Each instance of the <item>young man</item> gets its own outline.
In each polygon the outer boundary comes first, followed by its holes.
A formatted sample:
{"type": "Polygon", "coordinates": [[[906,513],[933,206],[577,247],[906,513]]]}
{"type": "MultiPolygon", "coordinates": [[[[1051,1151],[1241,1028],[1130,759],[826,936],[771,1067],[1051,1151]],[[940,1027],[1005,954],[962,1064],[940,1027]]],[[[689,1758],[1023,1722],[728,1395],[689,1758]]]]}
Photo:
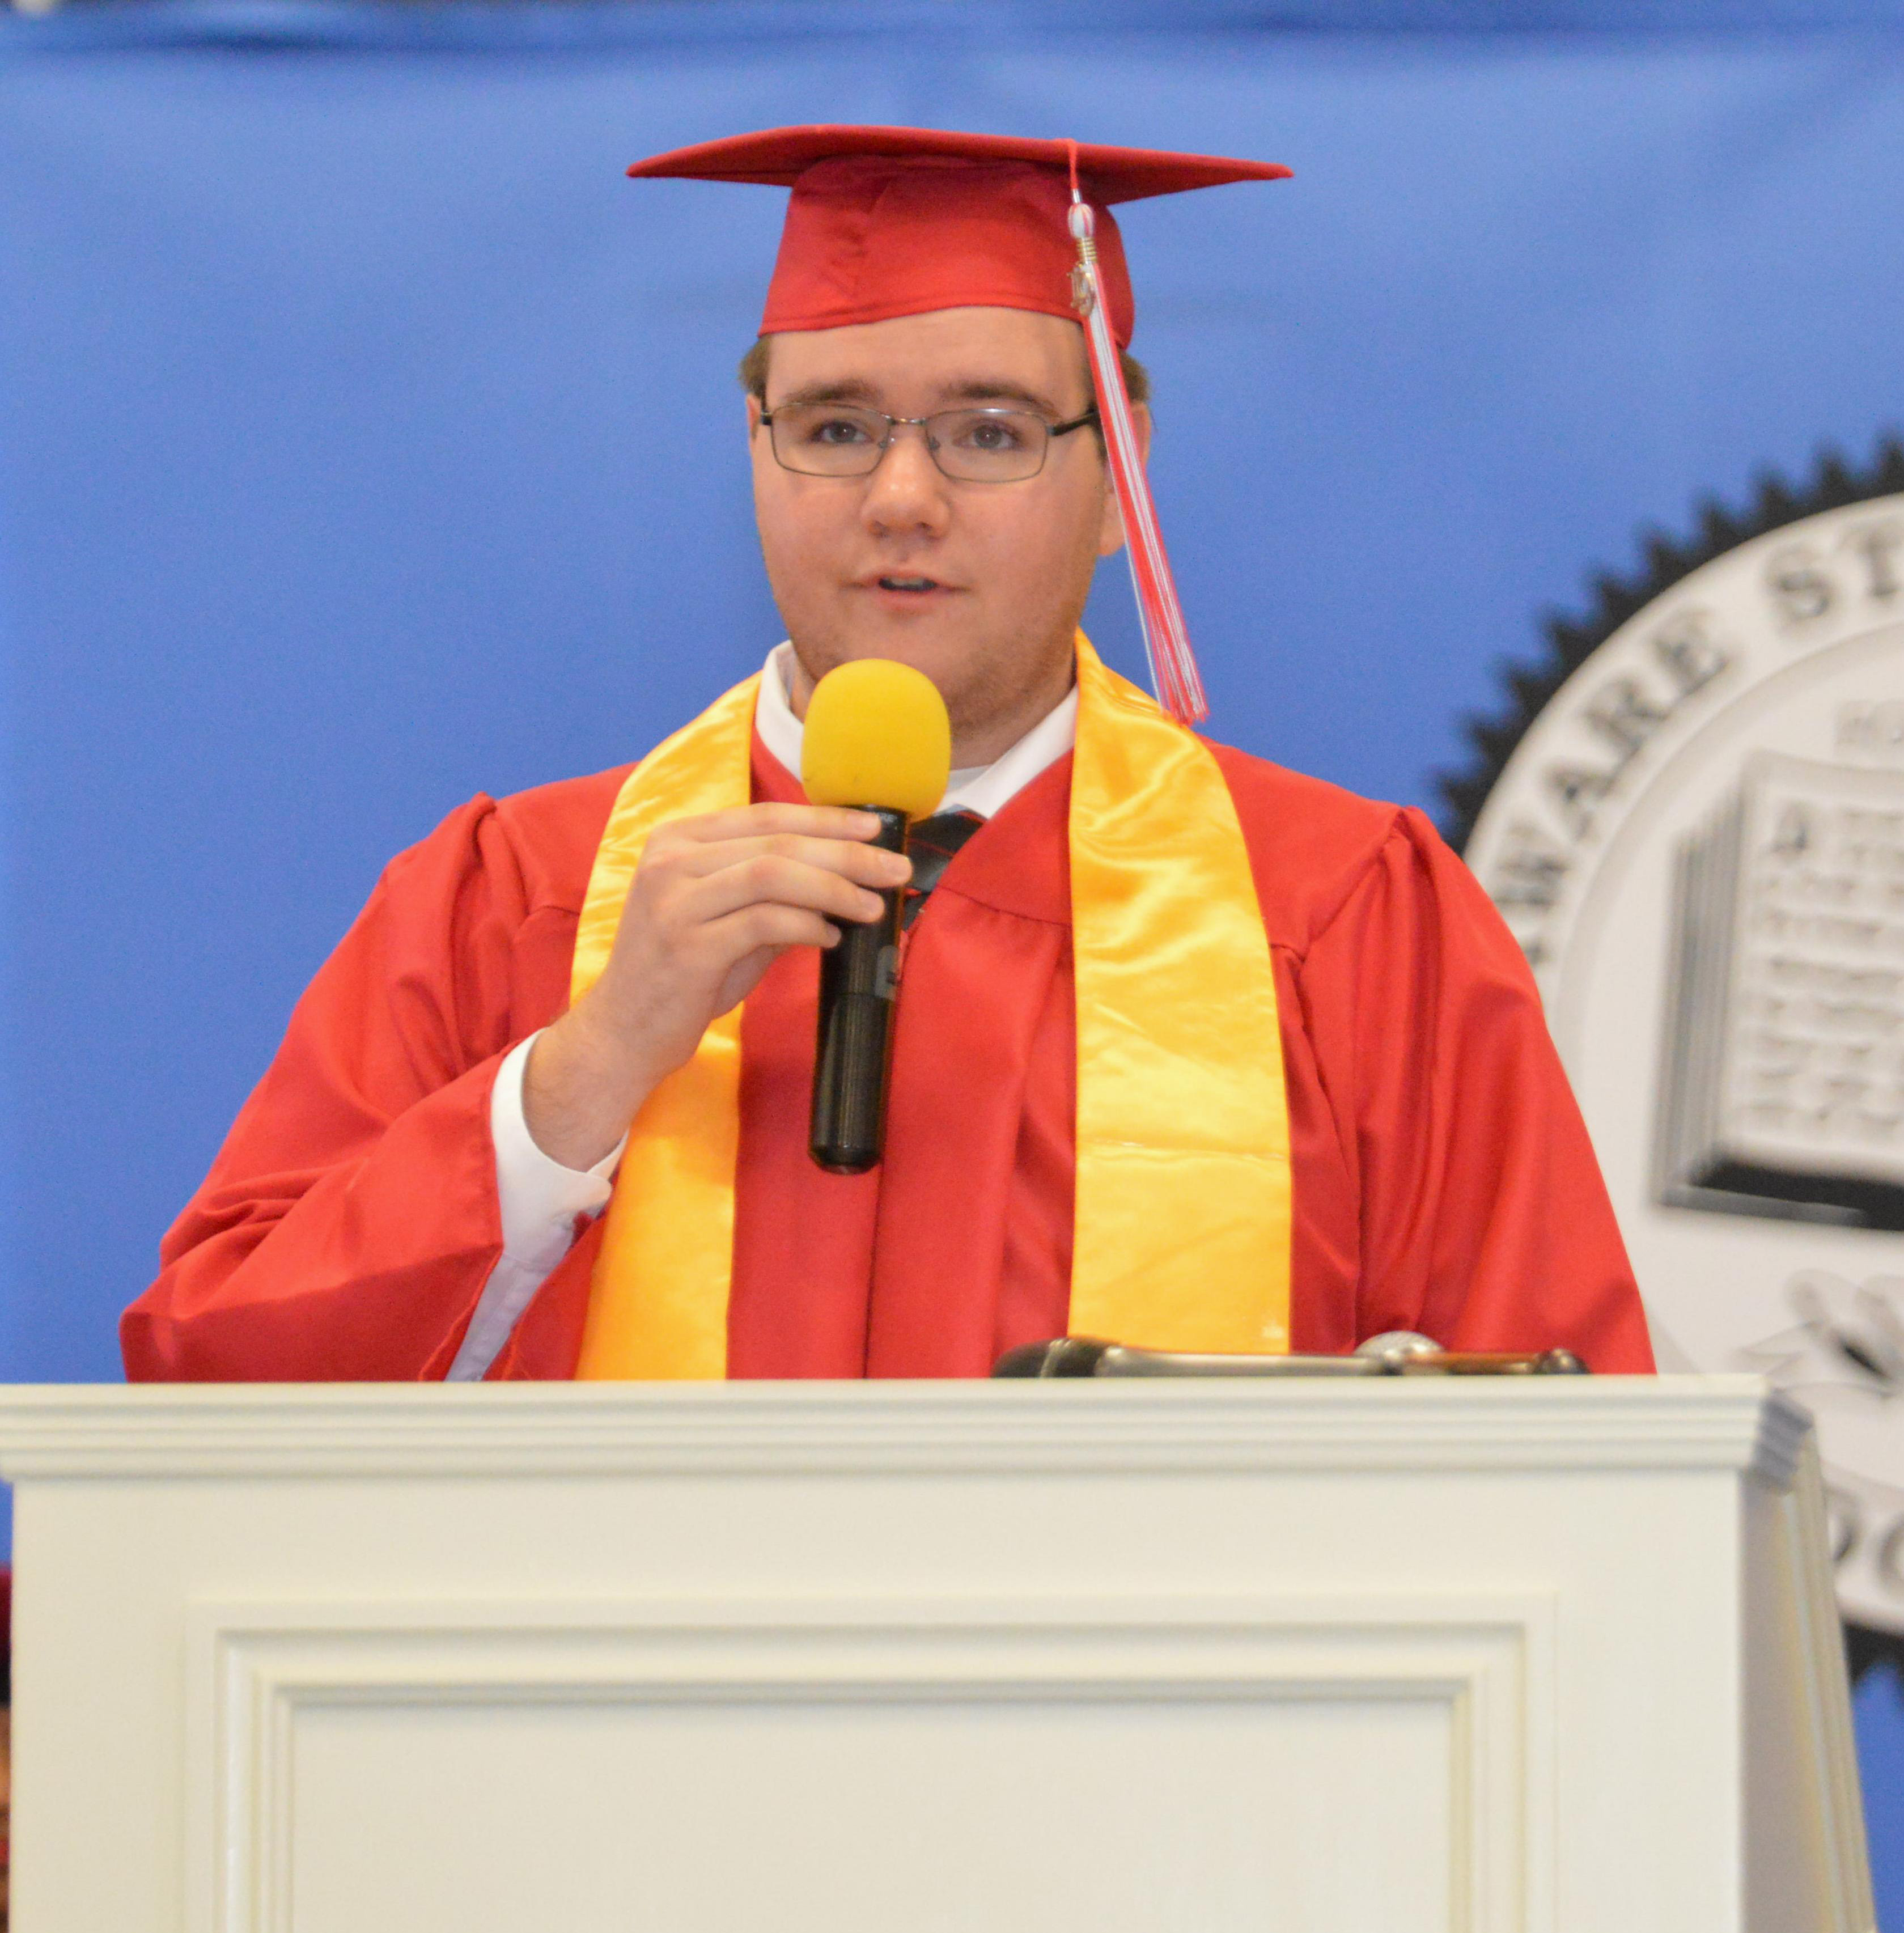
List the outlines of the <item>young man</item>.
{"type": "MultiPolygon", "coordinates": [[[[764,669],[635,767],[466,807],[394,864],[294,1014],[286,1039],[122,1330],[134,1378],[332,1378],[982,1375],[1003,1349],[1068,1330],[1162,1346],[1335,1351],[1396,1327],[1475,1349],[1572,1346],[1602,1371],[1650,1367],[1644,1318],[1594,1161],[1518,952],[1478,888],[1424,821],[1202,741],[1103,669],[1076,630],[1096,563],[1123,540],[1072,281],[1071,168],[1093,203],[1281,172],[1259,165],[900,130],[786,130],[660,158],[633,171],[788,183],[793,190],[747,405],[763,554],[788,636],[764,669]],[[872,655],[916,666],[944,696],[954,729],[952,789],[918,842],[883,1164],[862,1177],[823,1173],[805,1150],[819,952],[913,868],[869,844],[871,819],[802,802],[799,723],[815,682],[836,664],[872,655]]],[[[1122,350],[1132,314],[1114,224],[1096,215],[1107,320],[1122,350]]]]}

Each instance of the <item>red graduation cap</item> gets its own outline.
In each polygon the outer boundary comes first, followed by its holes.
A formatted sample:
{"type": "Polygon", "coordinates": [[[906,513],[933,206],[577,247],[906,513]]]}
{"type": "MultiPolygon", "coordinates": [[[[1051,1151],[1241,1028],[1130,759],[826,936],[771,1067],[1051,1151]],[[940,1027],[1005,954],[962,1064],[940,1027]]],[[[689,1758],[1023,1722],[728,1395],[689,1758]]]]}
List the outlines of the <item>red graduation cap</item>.
{"type": "Polygon", "coordinates": [[[1277,164],[1077,143],[904,128],[810,125],[744,134],[661,155],[632,165],[629,175],[784,185],[793,191],[761,326],[762,334],[827,329],[970,305],[1018,308],[1084,323],[1156,690],[1168,710],[1191,723],[1208,715],[1137,450],[1116,350],[1129,344],[1135,310],[1122,245],[1108,204],[1236,182],[1282,178],[1290,172],[1277,164]]]}

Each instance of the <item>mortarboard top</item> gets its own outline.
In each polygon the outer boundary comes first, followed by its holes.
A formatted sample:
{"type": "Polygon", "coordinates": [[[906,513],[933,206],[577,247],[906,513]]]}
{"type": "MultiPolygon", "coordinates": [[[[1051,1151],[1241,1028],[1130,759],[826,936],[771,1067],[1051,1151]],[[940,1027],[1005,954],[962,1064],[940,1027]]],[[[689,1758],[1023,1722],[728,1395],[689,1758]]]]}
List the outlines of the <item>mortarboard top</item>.
{"type": "MultiPolygon", "coordinates": [[[[628,174],[787,186],[793,190],[760,332],[826,329],[969,305],[1017,308],[1077,320],[1071,279],[1077,251],[1067,224],[1073,165],[1082,195],[1096,206],[1245,180],[1280,179],[1291,171],[1275,164],[1046,140],[901,128],[822,125],[775,129],[701,144],[635,163],[628,174]]],[[[1108,212],[1099,213],[1094,234],[1111,332],[1120,347],[1130,341],[1135,310],[1120,241],[1108,212]]]]}

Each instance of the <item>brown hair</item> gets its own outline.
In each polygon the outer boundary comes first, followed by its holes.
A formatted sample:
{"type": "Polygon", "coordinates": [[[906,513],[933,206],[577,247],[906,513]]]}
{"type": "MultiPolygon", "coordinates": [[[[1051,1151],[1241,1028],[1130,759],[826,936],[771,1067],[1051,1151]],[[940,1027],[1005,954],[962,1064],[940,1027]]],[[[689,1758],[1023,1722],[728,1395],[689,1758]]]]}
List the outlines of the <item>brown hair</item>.
{"type": "MultiPolygon", "coordinates": [[[[741,387],[765,405],[771,338],[764,335],[756,340],[741,359],[737,373],[741,387]]],[[[1126,350],[1120,351],[1120,362],[1125,385],[1133,406],[1148,404],[1151,397],[1151,383],[1146,367],[1126,350]]]]}

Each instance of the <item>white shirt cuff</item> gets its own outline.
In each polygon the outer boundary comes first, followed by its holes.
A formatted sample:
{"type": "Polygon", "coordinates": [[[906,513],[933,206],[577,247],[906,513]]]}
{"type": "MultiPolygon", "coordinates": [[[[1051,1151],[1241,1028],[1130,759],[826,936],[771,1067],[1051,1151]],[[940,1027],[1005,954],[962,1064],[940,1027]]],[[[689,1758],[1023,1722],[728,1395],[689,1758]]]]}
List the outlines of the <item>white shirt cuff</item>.
{"type": "Polygon", "coordinates": [[[537,1035],[531,1035],[510,1051],[498,1069],[492,1096],[491,1125],[505,1257],[525,1266],[552,1269],[573,1242],[576,1217],[599,1213],[609,1201],[613,1174],[626,1145],[626,1135],[603,1159],[587,1171],[575,1171],[552,1159],[536,1144],[528,1127],[523,1108],[523,1085],[527,1060],[537,1035]]]}
{"type": "Polygon", "coordinates": [[[491,1096],[490,1122],[504,1249],[482,1292],[447,1380],[480,1380],[501,1351],[528,1304],[573,1245],[577,1217],[598,1214],[610,1199],[614,1171],[626,1146],[626,1138],[588,1171],[572,1170],[549,1157],[534,1142],[524,1115],[522,1091],[527,1059],[537,1036],[532,1034],[511,1050],[499,1067],[491,1096]]]}

